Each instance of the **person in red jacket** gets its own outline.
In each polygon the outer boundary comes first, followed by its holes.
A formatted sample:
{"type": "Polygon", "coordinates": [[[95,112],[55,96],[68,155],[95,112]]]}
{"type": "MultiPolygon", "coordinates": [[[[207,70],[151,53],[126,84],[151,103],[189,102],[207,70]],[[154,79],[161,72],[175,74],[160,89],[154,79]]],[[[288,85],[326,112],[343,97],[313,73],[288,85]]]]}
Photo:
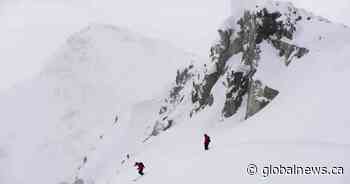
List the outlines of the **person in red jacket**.
{"type": "Polygon", "coordinates": [[[143,163],[141,162],[136,162],[134,166],[137,167],[138,172],[142,177],[144,175],[143,171],[145,167],[143,163]]]}
{"type": "Polygon", "coordinates": [[[206,134],[204,134],[204,148],[205,150],[209,150],[209,145],[211,141],[209,136],[206,134]]]}

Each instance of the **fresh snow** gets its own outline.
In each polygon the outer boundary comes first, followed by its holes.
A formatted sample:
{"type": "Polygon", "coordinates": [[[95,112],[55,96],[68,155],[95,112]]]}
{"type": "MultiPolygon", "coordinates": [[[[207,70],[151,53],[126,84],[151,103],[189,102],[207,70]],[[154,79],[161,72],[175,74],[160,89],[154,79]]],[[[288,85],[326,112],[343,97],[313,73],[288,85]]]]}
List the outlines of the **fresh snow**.
{"type": "MultiPolygon", "coordinates": [[[[305,11],[301,10],[302,17],[310,16],[311,20],[303,19],[299,25],[295,38],[292,43],[308,48],[311,53],[301,59],[294,61],[288,68],[283,64],[276,51],[266,43],[262,44],[261,62],[256,76],[270,86],[279,90],[280,94],[271,104],[249,120],[243,122],[235,117],[222,122],[219,116],[224,96],[220,81],[213,89],[214,99],[214,105],[193,118],[183,121],[172,129],[152,139],[151,143],[131,161],[124,171],[117,175],[108,183],[130,183],[130,179],[137,175],[132,165],[133,161],[142,160],[146,163],[148,175],[140,183],[148,184],[155,183],[248,183],[306,183],[347,183],[350,175],[346,172],[350,167],[349,160],[346,156],[350,154],[350,144],[348,136],[350,119],[347,113],[347,106],[350,101],[348,97],[350,89],[346,84],[349,77],[349,70],[348,63],[350,44],[349,29],[341,25],[334,24],[305,11]],[[249,163],[253,163],[260,167],[274,165],[327,166],[327,167],[340,166],[344,167],[345,174],[340,176],[275,176],[265,177],[248,175],[246,169],[249,163]],[[207,133],[213,138],[212,149],[208,152],[204,152],[202,146],[203,133],[207,133]]],[[[228,62],[233,64],[237,63],[241,57],[235,56],[228,62]]],[[[279,3],[284,9],[292,5],[288,3],[279,3]]],[[[271,10],[276,7],[270,1],[267,7],[271,10]]]]}
{"type": "MultiPolygon", "coordinates": [[[[87,156],[88,163],[92,160],[91,156],[97,148],[97,144],[103,144],[108,137],[116,134],[114,141],[116,153],[115,166],[119,163],[120,154],[128,150],[117,144],[127,140],[122,138],[128,125],[122,123],[132,121],[139,104],[146,104],[146,108],[155,110],[147,102],[151,100],[152,104],[158,104],[156,97],[167,91],[167,87],[173,80],[173,74],[176,74],[176,69],[191,62],[193,56],[164,42],[148,39],[124,29],[107,25],[91,25],[70,37],[65,44],[54,55],[47,63],[40,75],[28,83],[23,84],[10,91],[5,92],[0,98],[1,123],[0,138],[0,168],[1,174],[0,183],[9,184],[38,183],[56,183],[69,180],[75,177],[78,168],[82,167],[83,158],[87,156]],[[113,122],[118,115],[118,122],[113,122]]],[[[146,137],[143,131],[135,132],[131,137],[140,141],[146,137]]],[[[145,118],[143,123],[152,123],[145,118]]],[[[140,130],[146,129],[143,125],[140,130]]]]}
{"type": "MultiPolygon", "coordinates": [[[[299,22],[295,39],[287,41],[309,49],[310,53],[304,57],[293,62],[287,68],[273,47],[266,43],[261,44],[261,58],[257,78],[263,80],[267,85],[279,90],[280,94],[269,105],[256,115],[245,121],[234,116],[223,121],[220,115],[225,96],[222,78],[213,89],[214,104],[190,118],[183,114],[188,110],[186,104],[174,112],[176,125],[157,136],[147,139],[151,132],[162,101],[175,78],[176,70],[192,62],[194,57],[162,42],[151,40],[117,27],[102,25],[93,25],[72,36],[62,48],[53,56],[39,77],[0,96],[0,123],[0,184],[20,184],[29,183],[46,184],[73,183],[75,179],[82,178],[86,184],[122,184],[135,183],[150,184],[165,183],[169,184],[190,183],[210,184],[215,183],[229,183],[254,184],[258,183],[281,184],[311,184],[347,184],[350,178],[349,171],[350,140],[348,134],[350,130],[348,110],[350,87],[347,85],[350,73],[350,66],[348,62],[350,46],[350,29],[330,22],[302,10],[303,20],[299,22]],[[285,165],[344,167],[345,174],[338,176],[249,176],[246,171],[248,164],[255,164],[259,167],[285,165]],[[135,182],[133,180],[139,176],[133,166],[136,160],[144,162],[147,174],[135,182]],[[211,149],[205,153],[202,143],[204,133],[210,134],[212,140],[211,149]],[[83,165],[83,159],[86,155],[88,161],[83,165]],[[119,119],[117,123],[113,122],[117,114],[119,119]],[[125,158],[130,153],[130,159],[125,158]]],[[[227,64],[234,66],[241,57],[233,56],[227,64]]],[[[264,5],[270,10],[277,8],[273,1],[264,5]]],[[[280,3],[282,10],[292,5],[288,3],[280,3]]],[[[208,66],[210,70],[214,71],[213,66],[208,66]]]]}

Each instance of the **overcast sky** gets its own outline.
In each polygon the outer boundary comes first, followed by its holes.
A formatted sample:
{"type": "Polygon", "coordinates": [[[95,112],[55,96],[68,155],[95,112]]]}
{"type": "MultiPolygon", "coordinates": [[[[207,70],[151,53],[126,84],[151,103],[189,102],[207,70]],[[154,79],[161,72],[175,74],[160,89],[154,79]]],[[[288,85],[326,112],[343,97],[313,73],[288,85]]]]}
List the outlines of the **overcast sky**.
{"type": "MultiPolygon", "coordinates": [[[[135,0],[0,0],[0,33],[1,37],[0,46],[0,90],[7,88],[17,82],[29,78],[40,71],[44,61],[62,44],[68,36],[91,23],[103,23],[126,27],[133,31],[138,32],[147,36],[168,41],[174,45],[202,56],[206,56],[208,48],[214,37],[218,26],[230,13],[230,0],[149,0],[145,1],[135,0]]],[[[309,10],[335,21],[350,25],[350,0],[291,0],[298,6],[309,10]]],[[[234,0],[233,6],[239,4],[240,0],[234,0]]]]}

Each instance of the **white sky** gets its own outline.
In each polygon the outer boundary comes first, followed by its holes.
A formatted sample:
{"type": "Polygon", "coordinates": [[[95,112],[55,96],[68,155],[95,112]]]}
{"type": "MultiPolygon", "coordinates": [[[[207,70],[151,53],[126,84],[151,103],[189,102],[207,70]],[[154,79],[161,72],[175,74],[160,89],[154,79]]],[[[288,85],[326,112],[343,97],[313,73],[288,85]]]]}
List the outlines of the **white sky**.
{"type": "MultiPolygon", "coordinates": [[[[7,88],[17,82],[31,77],[40,70],[45,60],[62,44],[69,35],[92,23],[104,23],[127,27],[131,30],[152,37],[168,41],[174,45],[205,57],[208,49],[216,33],[216,28],[230,13],[230,0],[148,0],[144,1],[136,0],[0,0],[0,33],[1,37],[0,46],[0,90],[7,88]]],[[[299,7],[305,8],[330,19],[350,25],[350,0],[291,0],[299,7]]],[[[233,0],[239,4],[240,0],[233,0]]]]}

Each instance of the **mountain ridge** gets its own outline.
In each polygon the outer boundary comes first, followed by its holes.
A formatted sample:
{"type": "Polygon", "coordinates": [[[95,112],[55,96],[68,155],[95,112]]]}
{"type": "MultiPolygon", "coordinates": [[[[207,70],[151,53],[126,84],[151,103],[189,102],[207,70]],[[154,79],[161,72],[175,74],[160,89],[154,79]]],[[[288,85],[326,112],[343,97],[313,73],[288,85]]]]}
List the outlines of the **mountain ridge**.
{"type": "MultiPolygon", "coordinates": [[[[121,122],[130,120],[129,114],[133,109],[135,105],[144,101],[153,100],[157,95],[163,93],[165,85],[172,80],[172,74],[178,66],[191,62],[193,56],[162,41],[156,41],[114,26],[112,25],[92,25],[72,35],[67,41],[49,60],[43,70],[37,77],[26,83],[6,92],[0,108],[3,113],[1,117],[1,122],[8,122],[2,129],[0,147],[5,149],[9,156],[3,159],[7,163],[12,163],[9,172],[15,174],[14,179],[9,173],[4,179],[4,183],[31,183],[37,181],[44,183],[56,182],[69,179],[74,174],[86,155],[95,151],[102,138],[107,137],[108,132],[114,132],[123,136],[118,127],[121,122]],[[44,176],[40,175],[47,168],[53,169],[44,176]],[[155,68],[165,68],[160,71],[155,68]],[[35,166],[38,169],[29,169],[35,166]],[[158,75],[163,77],[158,79],[158,75]]],[[[118,137],[117,142],[123,139],[118,137]]]]}
{"type": "Polygon", "coordinates": [[[349,89],[346,85],[350,68],[347,61],[350,47],[349,29],[295,7],[289,3],[270,1],[244,13],[241,17],[229,17],[219,29],[218,38],[210,48],[209,62],[203,63],[185,52],[110,25],[93,25],[73,35],[53,57],[40,75],[31,82],[13,91],[0,106],[1,122],[11,122],[11,126],[1,129],[0,150],[4,150],[0,158],[0,171],[6,171],[0,177],[0,182],[7,184],[21,184],[25,183],[94,184],[131,183],[137,173],[133,167],[134,161],[145,161],[147,174],[138,183],[211,183],[220,181],[225,182],[256,183],[268,181],[272,183],[343,183],[347,177],[287,177],[264,178],[248,176],[245,171],[248,163],[255,163],[259,166],[266,164],[287,164],[316,165],[323,161],[326,166],[342,165],[347,170],[349,166],[347,156],[350,152],[347,133],[350,129],[348,123],[347,109],[349,89]],[[208,152],[202,151],[201,139],[204,133],[210,134],[213,141],[208,152]],[[1,167],[10,164],[10,168],[1,167]]]}

